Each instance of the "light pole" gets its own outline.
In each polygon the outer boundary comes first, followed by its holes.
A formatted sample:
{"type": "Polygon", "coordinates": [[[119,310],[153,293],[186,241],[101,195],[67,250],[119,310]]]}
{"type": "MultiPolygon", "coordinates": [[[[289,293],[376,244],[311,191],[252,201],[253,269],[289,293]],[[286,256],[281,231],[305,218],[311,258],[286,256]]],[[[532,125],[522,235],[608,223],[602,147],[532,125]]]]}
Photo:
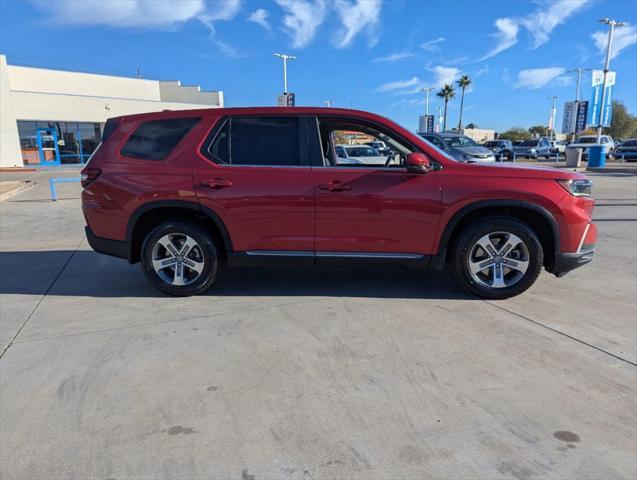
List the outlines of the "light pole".
{"type": "Polygon", "coordinates": [[[566,73],[570,73],[577,72],[576,93],[575,100],[576,102],[580,101],[581,93],[580,84],[581,86],[581,76],[583,72],[592,71],[592,68],[583,68],[579,67],[567,71],[566,73]]]}
{"type": "Polygon", "coordinates": [[[609,69],[611,53],[613,32],[615,27],[627,26],[625,22],[620,22],[609,18],[599,19],[599,22],[609,25],[609,30],[605,63],[603,74],[603,82],[601,100],[599,111],[599,120],[597,130],[597,144],[601,145],[602,125],[606,92],[607,78],[609,69]]]}
{"type": "Polygon", "coordinates": [[[330,108],[331,106],[334,102],[335,101],[329,100],[325,100],[321,103],[323,103],[327,106],[326,107],[330,108]]]}
{"type": "Polygon", "coordinates": [[[287,60],[293,60],[297,58],[297,57],[290,55],[278,53],[274,53],[273,55],[282,59],[283,61],[283,71],[284,89],[283,93],[286,94],[288,93],[287,86],[287,60]]]}
{"type": "Polygon", "coordinates": [[[558,98],[557,96],[553,96],[551,97],[547,97],[552,100],[552,104],[550,117],[549,122],[549,135],[550,135],[549,139],[552,140],[554,139],[555,126],[556,110],[556,103],[558,98]]]}
{"type": "Polygon", "coordinates": [[[428,117],[429,113],[429,94],[430,92],[436,90],[432,87],[428,88],[423,88],[420,90],[426,93],[426,114],[428,117]]]}

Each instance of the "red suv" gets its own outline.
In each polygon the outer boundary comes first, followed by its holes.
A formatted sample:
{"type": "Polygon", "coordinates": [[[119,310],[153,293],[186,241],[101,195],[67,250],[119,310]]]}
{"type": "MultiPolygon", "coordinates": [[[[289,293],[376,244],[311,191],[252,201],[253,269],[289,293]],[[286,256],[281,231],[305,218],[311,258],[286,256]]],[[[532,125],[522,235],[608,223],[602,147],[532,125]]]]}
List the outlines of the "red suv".
{"type": "Polygon", "coordinates": [[[174,111],[118,117],[107,121],[101,144],[82,172],[82,198],[88,241],[95,251],[140,263],[147,278],[157,288],[171,295],[203,294],[214,282],[221,266],[292,262],[310,266],[338,262],[397,263],[441,269],[450,264],[459,283],[473,293],[486,298],[504,298],[519,294],[532,285],[543,267],[558,276],[592,260],[597,236],[592,217],[591,182],[582,174],[516,165],[459,163],[426,141],[385,118],[366,112],[342,109],[273,107],[174,111]],[[335,145],[362,144],[365,155],[338,158],[335,145]],[[379,140],[388,147],[382,154],[363,144],[379,140]]]}

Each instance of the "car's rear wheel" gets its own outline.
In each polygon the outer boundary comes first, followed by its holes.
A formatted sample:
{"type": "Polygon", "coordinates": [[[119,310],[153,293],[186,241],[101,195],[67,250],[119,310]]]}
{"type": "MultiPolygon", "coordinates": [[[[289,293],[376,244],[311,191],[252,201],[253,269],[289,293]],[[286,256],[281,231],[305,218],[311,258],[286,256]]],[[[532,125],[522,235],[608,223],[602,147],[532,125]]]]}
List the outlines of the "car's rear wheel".
{"type": "Polygon", "coordinates": [[[144,273],[152,285],[169,295],[180,296],[189,296],[203,293],[214,283],[218,268],[218,251],[211,236],[199,227],[191,223],[180,221],[169,221],[153,229],[147,236],[142,247],[141,263],[144,273]]]}
{"type": "Polygon", "coordinates": [[[501,217],[493,217],[471,225],[462,232],[456,244],[453,261],[454,274],[458,282],[469,291],[479,296],[492,299],[504,299],[520,294],[529,288],[537,279],[543,264],[543,250],[537,235],[523,222],[501,217]]]}

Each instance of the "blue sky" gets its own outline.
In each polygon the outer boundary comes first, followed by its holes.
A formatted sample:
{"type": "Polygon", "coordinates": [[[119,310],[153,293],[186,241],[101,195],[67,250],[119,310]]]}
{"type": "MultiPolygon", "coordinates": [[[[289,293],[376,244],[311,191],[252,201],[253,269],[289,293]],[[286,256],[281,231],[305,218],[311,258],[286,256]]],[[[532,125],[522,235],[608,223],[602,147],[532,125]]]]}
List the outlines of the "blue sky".
{"type": "MultiPolygon", "coordinates": [[[[559,96],[558,126],[563,101],[575,99],[575,74],[566,71],[576,67],[602,68],[607,27],[596,21],[606,16],[630,23],[617,31],[611,69],[618,72],[615,98],[622,100],[633,114],[637,113],[637,0],[457,0],[303,0],[49,0],[0,0],[0,51],[7,55],[9,63],[134,77],[139,61],[143,78],[181,80],[183,84],[199,84],[204,89],[224,91],[227,106],[273,105],[282,88],[281,61],[271,55],[277,51],[298,56],[289,65],[289,89],[297,94],[297,105],[322,105],[323,100],[334,100],[334,106],[361,108],[385,115],[414,130],[418,115],[424,113],[424,94],[417,91],[428,86],[437,88],[465,73],[475,82],[466,94],[464,123],[475,122],[479,127],[499,129],[548,123],[551,95],[559,96]]],[[[450,104],[448,125],[457,124],[460,95],[450,104]]],[[[583,98],[590,96],[590,73],[583,74],[583,98]]],[[[441,103],[432,95],[430,103],[431,112],[441,103]]]]}

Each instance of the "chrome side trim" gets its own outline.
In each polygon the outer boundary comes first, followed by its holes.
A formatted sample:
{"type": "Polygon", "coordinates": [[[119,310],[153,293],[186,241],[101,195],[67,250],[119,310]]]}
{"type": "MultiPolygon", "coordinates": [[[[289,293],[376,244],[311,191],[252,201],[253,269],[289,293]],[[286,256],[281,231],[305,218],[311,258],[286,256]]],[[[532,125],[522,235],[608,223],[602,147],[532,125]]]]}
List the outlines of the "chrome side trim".
{"type": "Polygon", "coordinates": [[[577,253],[581,252],[581,249],[583,245],[584,241],[589,229],[590,225],[590,223],[586,225],[586,226],[578,246],[577,253]]]}
{"type": "Polygon", "coordinates": [[[300,251],[286,251],[269,250],[265,251],[250,251],[244,252],[250,256],[273,256],[300,257],[335,258],[359,258],[382,259],[411,259],[415,260],[424,258],[424,255],[420,254],[394,253],[377,253],[355,252],[322,252],[300,251]]]}
{"type": "Polygon", "coordinates": [[[315,252],[307,251],[285,251],[269,250],[267,251],[250,251],[244,252],[250,256],[279,256],[302,257],[313,257],[315,252]]]}
{"type": "Polygon", "coordinates": [[[396,253],[378,253],[356,252],[316,252],[316,257],[331,258],[361,258],[384,259],[419,259],[424,257],[424,255],[418,254],[396,253]]]}

